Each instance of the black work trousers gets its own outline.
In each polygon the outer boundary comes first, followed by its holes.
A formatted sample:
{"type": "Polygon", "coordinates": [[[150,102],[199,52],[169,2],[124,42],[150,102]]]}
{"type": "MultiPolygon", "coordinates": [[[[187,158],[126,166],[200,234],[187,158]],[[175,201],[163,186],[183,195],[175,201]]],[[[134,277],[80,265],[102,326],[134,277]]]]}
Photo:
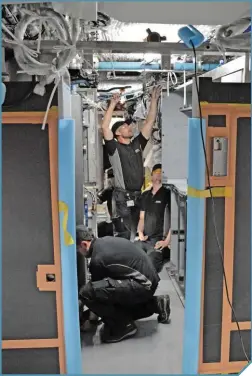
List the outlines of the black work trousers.
{"type": "Polygon", "coordinates": [[[79,299],[94,313],[99,317],[101,317],[102,321],[109,326],[123,326],[133,321],[151,316],[155,313],[158,313],[158,309],[156,299],[154,296],[155,291],[151,291],[132,279],[116,280],[107,277],[106,279],[95,282],[90,282],[81,288],[79,295],[79,299]]]}
{"type": "Polygon", "coordinates": [[[167,261],[170,261],[170,248],[166,247],[160,251],[154,249],[156,243],[162,239],[159,238],[151,238],[145,241],[136,241],[135,244],[140,248],[145,251],[151,260],[157,272],[160,273],[164,265],[167,261]]]}
{"type": "Polygon", "coordinates": [[[129,240],[134,241],[137,232],[137,228],[139,220],[140,210],[138,207],[132,207],[134,208],[130,208],[130,215],[123,217],[119,217],[111,219],[114,226],[114,228],[115,236],[124,238],[129,240]]]}
{"type": "Polygon", "coordinates": [[[134,241],[136,235],[140,212],[140,192],[128,192],[122,189],[114,188],[113,194],[112,205],[112,221],[114,226],[115,236],[125,238],[129,240],[134,241]],[[129,206],[126,204],[130,202],[134,202],[134,206],[129,206]]]}

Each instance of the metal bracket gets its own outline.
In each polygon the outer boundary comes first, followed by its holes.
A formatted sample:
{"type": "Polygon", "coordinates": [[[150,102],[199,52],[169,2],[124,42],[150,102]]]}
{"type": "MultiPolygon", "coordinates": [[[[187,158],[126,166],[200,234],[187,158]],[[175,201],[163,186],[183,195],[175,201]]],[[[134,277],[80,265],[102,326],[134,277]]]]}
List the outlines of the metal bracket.
{"type": "Polygon", "coordinates": [[[170,54],[166,55],[163,55],[162,53],[161,58],[161,66],[162,70],[171,70],[171,56],[170,54]]]}
{"type": "Polygon", "coordinates": [[[85,70],[93,70],[93,64],[94,66],[93,57],[93,53],[84,53],[86,54],[82,54],[83,60],[82,68],[85,70]]]}

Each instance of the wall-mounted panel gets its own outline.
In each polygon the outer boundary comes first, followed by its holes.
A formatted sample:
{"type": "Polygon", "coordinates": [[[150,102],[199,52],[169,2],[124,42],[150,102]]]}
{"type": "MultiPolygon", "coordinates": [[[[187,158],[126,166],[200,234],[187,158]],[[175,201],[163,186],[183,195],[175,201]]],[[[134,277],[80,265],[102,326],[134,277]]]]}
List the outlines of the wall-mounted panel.
{"type": "Polygon", "coordinates": [[[54,348],[45,348],[41,349],[18,349],[2,350],[2,374],[16,374],[18,375],[23,374],[58,374],[60,373],[58,349],[54,348]]]}
{"type": "Polygon", "coordinates": [[[2,171],[3,175],[2,184],[2,221],[3,225],[2,242],[2,261],[3,265],[2,282],[2,320],[3,334],[2,338],[3,360],[3,372],[7,374],[15,373],[19,374],[66,373],[65,360],[65,350],[62,306],[61,261],[59,243],[59,216],[57,175],[58,171],[57,154],[58,145],[57,134],[57,108],[49,111],[47,124],[45,130],[41,129],[45,112],[10,112],[2,114],[2,171]]]}
{"type": "MultiPolygon", "coordinates": [[[[227,99],[227,93],[223,96],[224,85],[211,83],[210,81],[202,81],[201,85],[204,99],[210,101],[201,103],[203,116],[207,121],[207,133],[206,142],[208,163],[211,163],[211,156],[214,138],[223,137],[228,141],[226,174],[222,176],[214,176],[210,167],[210,184],[217,193],[218,189],[221,197],[213,197],[214,209],[211,198],[206,198],[205,243],[204,277],[202,287],[201,343],[200,352],[199,373],[239,373],[246,365],[247,358],[251,357],[251,239],[251,128],[250,105],[246,104],[249,98],[248,94],[249,84],[233,84],[229,93],[231,103],[224,103],[227,99]],[[216,96],[221,103],[213,103],[213,99],[207,90],[211,87],[216,87],[216,96]],[[234,106],[234,101],[240,94],[240,101],[234,106]],[[239,334],[236,320],[240,328],[239,334]]],[[[210,186],[206,176],[206,187],[210,186]]]]}
{"type": "Polygon", "coordinates": [[[52,226],[49,155],[49,143],[48,130],[41,132],[41,125],[25,124],[3,124],[2,134],[3,150],[3,194],[2,198],[3,204],[3,243],[2,268],[3,272],[2,287],[2,326],[3,330],[2,335],[4,340],[16,339],[57,338],[57,321],[55,292],[42,293],[38,290],[36,280],[37,265],[54,264],[54,256],[52,226]]]}

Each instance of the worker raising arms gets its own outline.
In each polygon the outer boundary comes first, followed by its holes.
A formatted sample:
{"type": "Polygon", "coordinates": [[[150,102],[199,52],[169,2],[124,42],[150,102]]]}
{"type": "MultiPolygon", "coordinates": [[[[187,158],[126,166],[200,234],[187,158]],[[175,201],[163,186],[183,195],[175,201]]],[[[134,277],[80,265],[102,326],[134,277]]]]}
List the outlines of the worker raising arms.
{"type": "Polygon", "coordinates": [[[113,213],[112,217],[115,229],[119,237],[124,237],[133,241],[135,237],[138,223],[140,210],[139,205],[139,199],[144,180],[144,176],[143,157],[142,153],[151,135],[156,118],[159,98],[161,93],[161,86],[153,87],[148,115],[141,131],[135,138],[133,134],[132,120],[124,120],[116,122],[110,130],[111,119],[116,106],[120,101],[120,94],[115,94],[111,101],[102,123],[102,130],[106,148],[109,155],[110,162],[113,169],[114,175],[113,208],[113,213]]]}

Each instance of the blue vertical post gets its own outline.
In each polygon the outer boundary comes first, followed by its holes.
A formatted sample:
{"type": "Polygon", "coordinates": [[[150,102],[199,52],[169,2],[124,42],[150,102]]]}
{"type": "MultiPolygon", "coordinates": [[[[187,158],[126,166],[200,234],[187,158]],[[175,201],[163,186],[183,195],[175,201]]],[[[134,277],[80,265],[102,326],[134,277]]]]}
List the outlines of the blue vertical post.
{"type": "MultiPolygon", "coordinates": [[[[251,220],[250,218],[251,222],[251,255],[252,253],[252,183],[251,186],[251,220]]],[[[252,179],[252,129],[251,131],[251,181],[252,179]]],[[[252,287],[251,289],[251,313],[252,311],[252,287]]],[[[252,18],[252,7],[250,7],[250,15],[252,18]]],[[[252,256],[251,258],[251,272],[252,270],[252,256]]],[[[251,347],[251,360],[252,358],[252,345],[251,347]]],[[[252,342],[252,330],[251,332],[251,344],[252,342]]],[[[252,88],[250,85],[251,95],[252,93],[252,88]]],[[[252,284],[252,277],[251,279],[251,286],[252,284]]],[[[251,24],[250,26],[250,32],[251,30],[251,24]]],[[[252,39],[251,41],[251,47],[252,45],[252,39]]],[[[252,368],[252,365],[249,366],[252,368]]]]}
{"type": "MultiPolygon", "coordinates": [[[[0,123],[0,267],[0,308],[2,305],[2,118],[1,116],[0,123]]],[[[2,82],[1,87],[1,107],[4,102],[6,93],[6,88],[4,84],[2,82]]],[[[2,321],[1,319],[0,326],[0,338],[2,338],[2,321]]],[[[2,356],[0,356],[0,368],[2,371],[2,356]]],[[[0,61],[2,57],[3,58],[5,57],[3,56],[2,55],[2,49],[0,49],[0,61]]],[[[2,41],[2,28],[0,31],[0,38],[2,41]]],[[[2,107],[1,109],[0,111],[2,111],[2,107]]]]}
{"type": "MultiPolygon", "coordinates": [[[[188,197],[187,204],[187,233],[186,256],[186,266],[187,270],[186,277],[186,290],[185,309],[184,332],[183,357],[183,374],[198,374],[200,335],[201,305],[202,270],[203,258],[204,225],[205,205],[205,198],[200,198],[188,197]]],[[[188,163],[188,186],[200,190],[205,190],[205,162],[200,125],[200,119],[193,119],[189,119],[188,130],[189,134],[188,163]]],[[[203,137],[205,141],[206,127],[205,122],[202,118],[203,137]]]]}
{"type": "MultiPolygon", "coordinates": [[[[1,115],[0,124],[0,267],[0,308],[2,305],[2,117],[1,115]]],[[[0,326],[0,338],[2,338],[2,321],[1,319],[0,326]]],[[[2,371],[2,356],[0,356],[0,368],[2,371]]]]}
{"type": "Polygon", "coordinates": [[[62,277],[63,303],[64,325],[65,346],[66,356],[66,374],[82,374],[82,366],[79,319],[77,271],[77,260],[75,238],[76,240],[75,205],[75,124],[73,119],[65,119],[59,120],[58,139],[59,182],[59,200],[65,203],[68,208],[68,213],[67,230],[74,240],[74,244],[67,245],[64,238],[63,223],[64,213],[60,213],[60,235],[61,255],[62,277]]]}

